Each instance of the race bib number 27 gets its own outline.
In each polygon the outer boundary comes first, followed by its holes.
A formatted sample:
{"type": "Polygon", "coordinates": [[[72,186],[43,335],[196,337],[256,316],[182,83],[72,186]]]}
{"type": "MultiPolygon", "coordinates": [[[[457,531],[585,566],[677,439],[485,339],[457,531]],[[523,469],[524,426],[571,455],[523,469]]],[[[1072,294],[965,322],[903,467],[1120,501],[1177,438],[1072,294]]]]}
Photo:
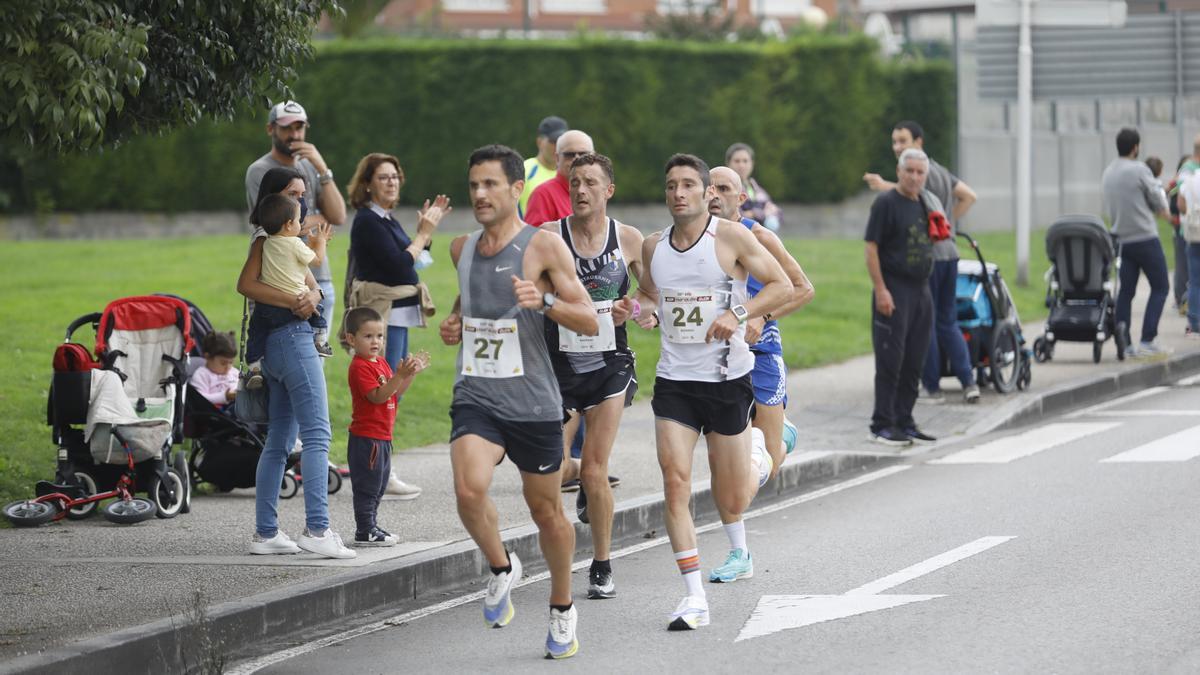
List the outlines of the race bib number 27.
{"type": "Polygon", "coordinates": [[[470,377],[503,378],[517,377],[524,374],[521,349],[516,319],[501,319],[493,320],[470,317],[463,317],[463,345],[462,374],[470,377]]]}

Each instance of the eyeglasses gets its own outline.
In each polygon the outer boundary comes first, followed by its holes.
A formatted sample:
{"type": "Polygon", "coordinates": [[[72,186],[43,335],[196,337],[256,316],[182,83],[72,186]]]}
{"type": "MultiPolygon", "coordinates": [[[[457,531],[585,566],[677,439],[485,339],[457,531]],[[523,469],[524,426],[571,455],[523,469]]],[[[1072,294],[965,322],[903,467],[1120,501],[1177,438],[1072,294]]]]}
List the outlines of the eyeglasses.
{"type": "Polygon", "coordinates": [[[569,160],[590,153],[587,151],[578,151],[574,152],[564,152],[558,154],[565,159],[569,160]]]}
{"type": "Polygon", "coordinates": [[[396,174],[388,174],[390,175],[377,174],[374,178],[379,181],[385,183],[396,182],[400,182],[400,177],[396,174]]]}

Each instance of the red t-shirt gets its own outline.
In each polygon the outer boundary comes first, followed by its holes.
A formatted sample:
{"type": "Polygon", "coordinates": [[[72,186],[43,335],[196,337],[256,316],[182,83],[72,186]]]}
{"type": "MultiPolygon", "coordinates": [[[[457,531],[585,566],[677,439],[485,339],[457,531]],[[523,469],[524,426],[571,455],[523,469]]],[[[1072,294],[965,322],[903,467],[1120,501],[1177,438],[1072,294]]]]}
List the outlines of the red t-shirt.
{"type": "Polygon", "coordinates": [[[554,178],[543,183],[536,188],[531,195],[526,208],[524,222],[534,226],[539,226],[544,223],[559,220],[564,217],[571,215],[572,209],[569,192],[569,183],[563,176],[556,174],[554,178]]]}
{"type": "Polygon", "coordinates": [[[381,357],[372,362],[356,354],[352,359],[348,373],[349,385],[352,398],[352,421],[348,430],[357,436],[379,440],[391,441],[397,406],[397,397],[395,394],[382,404],[376,404],[367,399],[367,393],[384,384],[393,374],[389,364],[381,357]]]}

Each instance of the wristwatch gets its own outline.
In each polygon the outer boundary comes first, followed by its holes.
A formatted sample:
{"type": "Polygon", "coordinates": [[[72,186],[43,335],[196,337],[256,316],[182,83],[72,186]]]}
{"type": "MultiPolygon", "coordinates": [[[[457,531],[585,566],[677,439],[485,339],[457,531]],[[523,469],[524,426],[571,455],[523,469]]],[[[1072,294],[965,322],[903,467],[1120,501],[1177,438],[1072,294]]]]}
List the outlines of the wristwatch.
{"type": "Polygon", "coordinates": [[[543,312],[547,311],[553,307],[556,301],[556,297],[551,292],[546,292],[543,296],[543,304],[544,306],[542,310],[543,312]]]}
{"type": "Polygon", "coordinates": [[[332,182],[334,178],[334,173],[333,175],[332,169],[327,168],[325,172],[319,175],[319,183],[323,185],[332,182]]]}
{"type": "Polygon", "coordinates": [[[733,313],[740,323],[744,322],[747,320],[749,312],[744,305],[740,304],[732,307],[730,311],[733,313]]]}

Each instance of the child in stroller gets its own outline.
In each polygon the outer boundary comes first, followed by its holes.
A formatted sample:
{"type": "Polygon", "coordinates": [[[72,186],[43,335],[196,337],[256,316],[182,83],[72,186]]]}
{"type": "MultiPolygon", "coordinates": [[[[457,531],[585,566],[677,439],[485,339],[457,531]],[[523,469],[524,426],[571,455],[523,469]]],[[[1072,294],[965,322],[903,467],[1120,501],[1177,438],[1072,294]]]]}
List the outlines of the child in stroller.
{"type": "Polygon", "coordinates": [[[204,364],[198,367],[189,379],[189,385],[221,411],[226,411],[236,398],[237,394],[239,371],[233,364],[238,355],[237,345],[232,332],[227,333],[213,331],[204,336],[201,345],[204,360],[204,364]]]}

